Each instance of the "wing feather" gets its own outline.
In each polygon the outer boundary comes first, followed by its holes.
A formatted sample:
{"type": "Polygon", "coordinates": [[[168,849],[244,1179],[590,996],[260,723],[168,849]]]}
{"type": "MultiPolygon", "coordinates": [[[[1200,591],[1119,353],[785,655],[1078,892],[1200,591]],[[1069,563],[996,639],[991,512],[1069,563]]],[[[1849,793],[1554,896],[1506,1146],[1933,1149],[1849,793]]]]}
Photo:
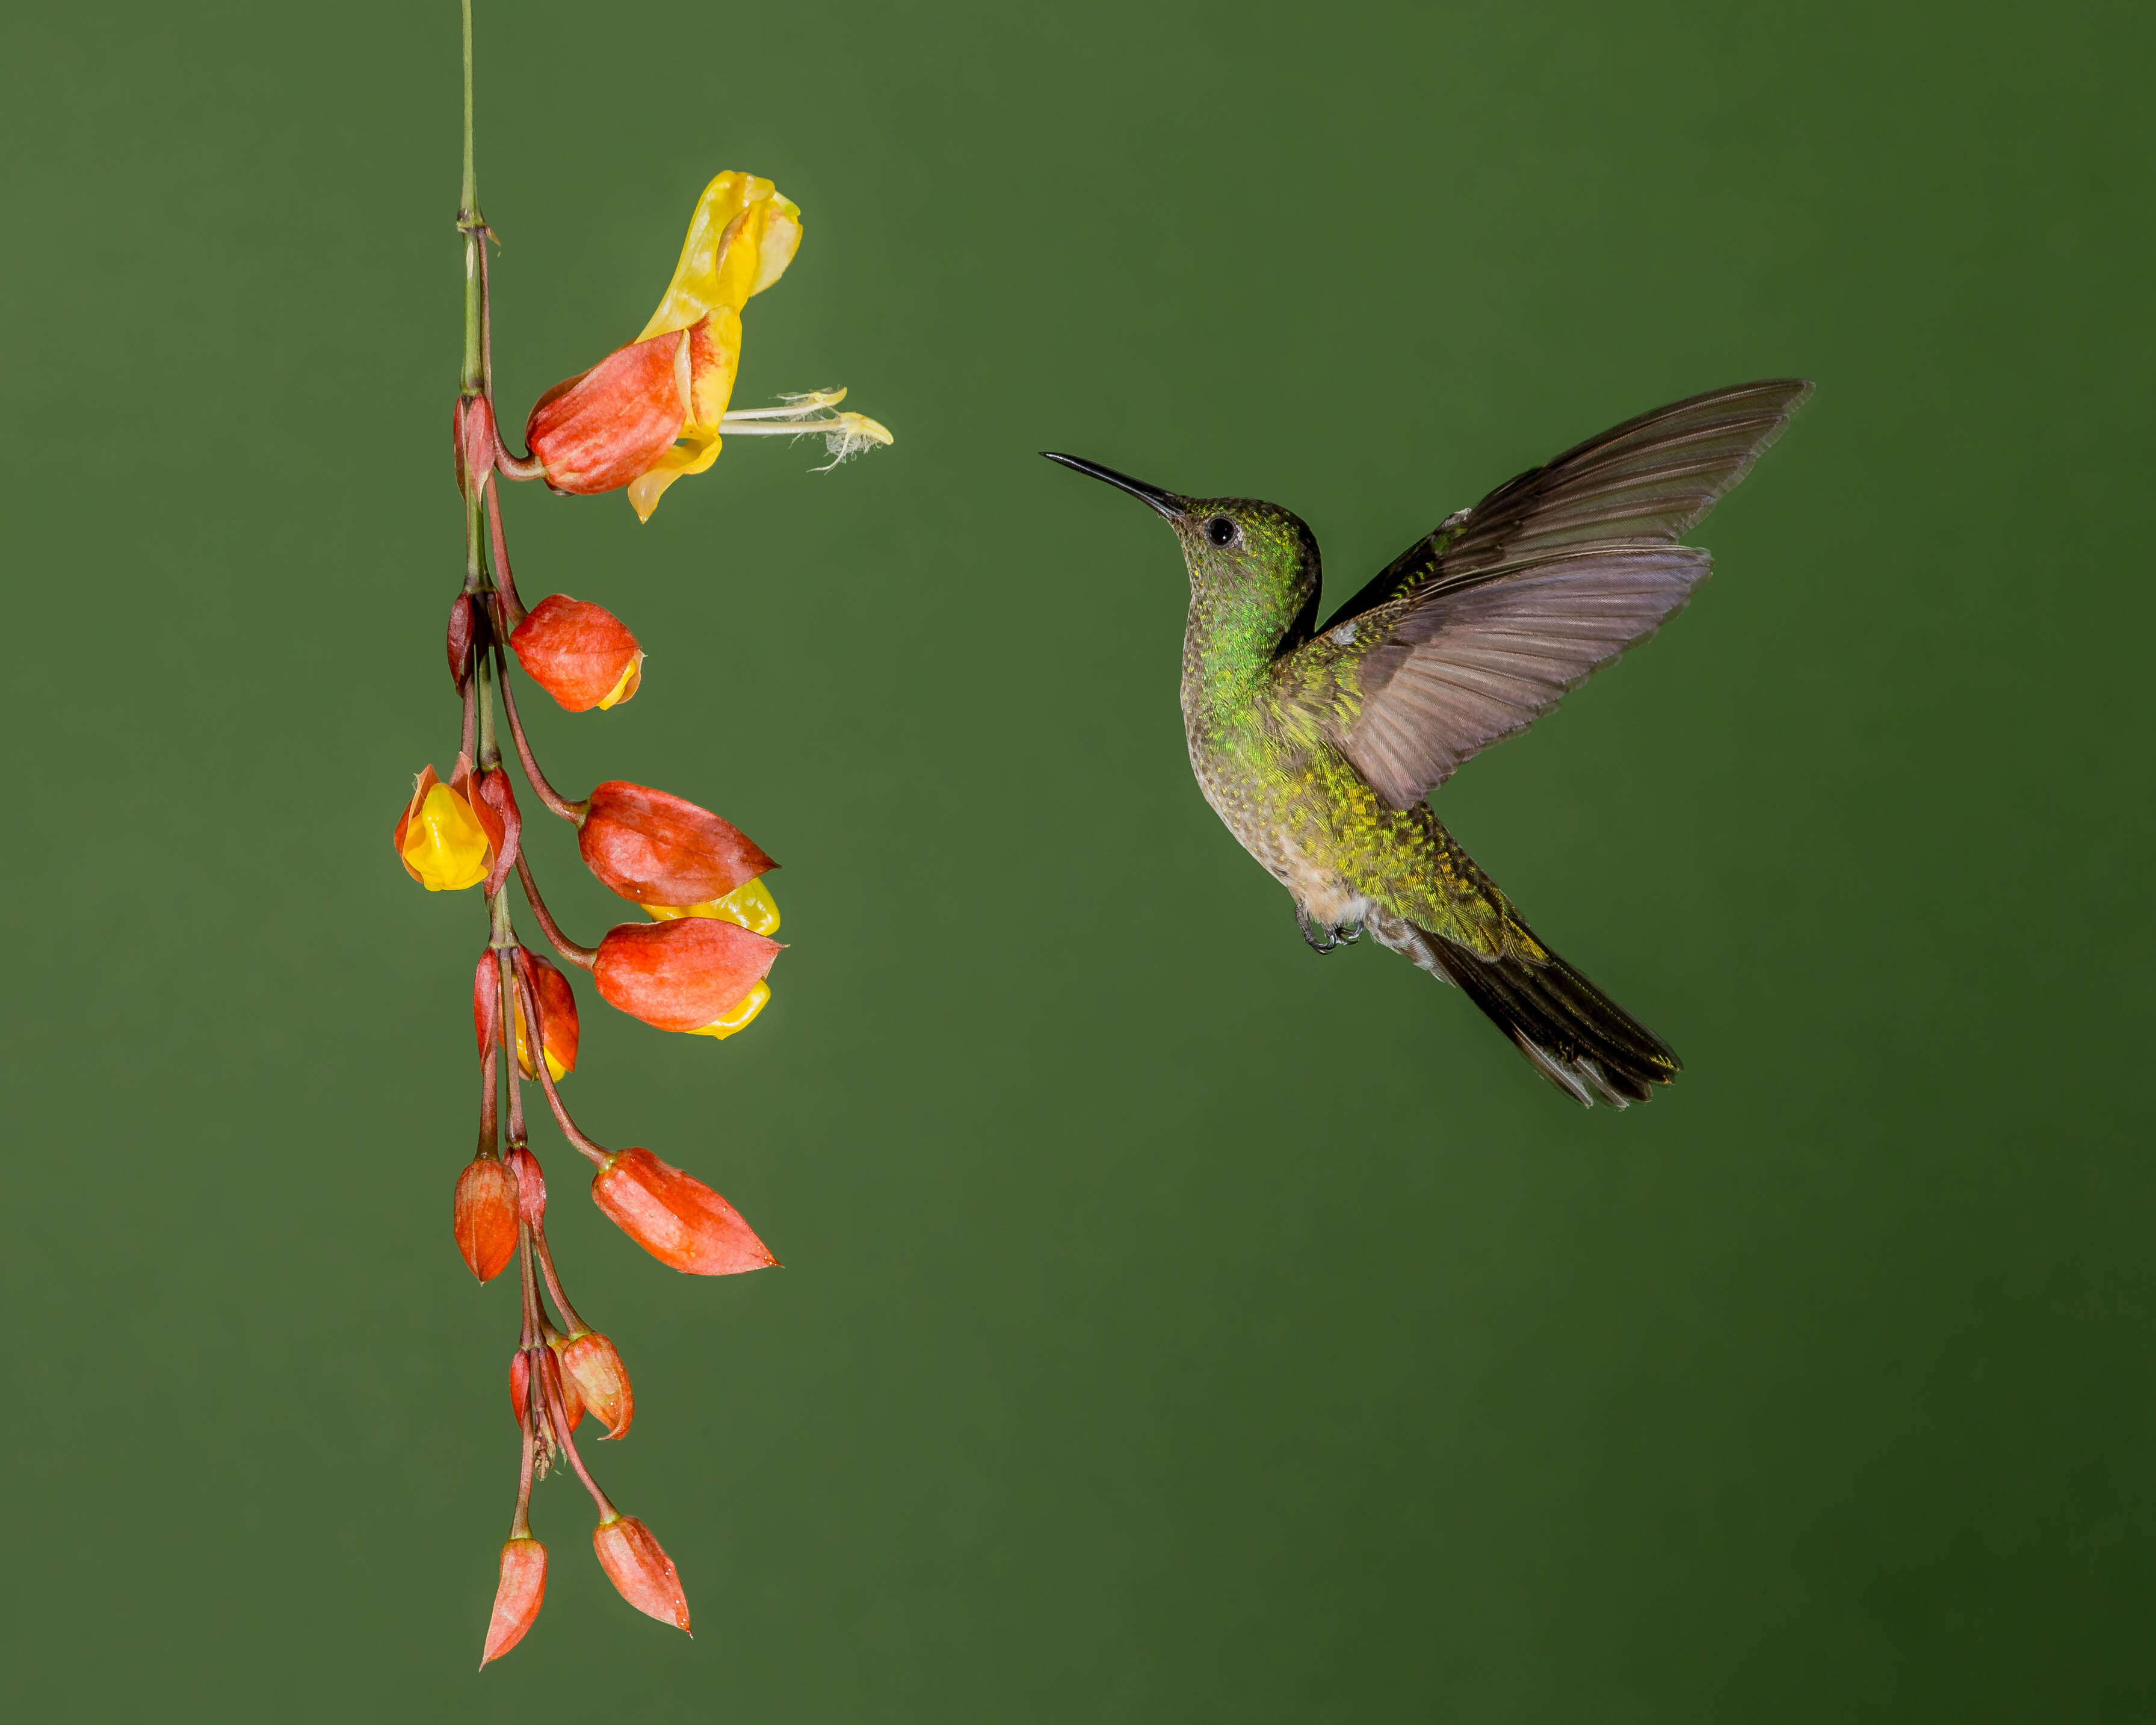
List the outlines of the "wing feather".
{"type": "Polygon", "coordinates": [[[1512,480],[1404,552],[1315,636],[1281,661],[1289,693],[1396,809],[1412,806],[1479,750],[1526,728],[1594,671],[1649,636],[1685,603],[1711,567],[1707,552],[1675,543],[1745,475],[1811,392],[1809,382],[1783,379],[1715,392],[1640,416],[1512,480]]]}

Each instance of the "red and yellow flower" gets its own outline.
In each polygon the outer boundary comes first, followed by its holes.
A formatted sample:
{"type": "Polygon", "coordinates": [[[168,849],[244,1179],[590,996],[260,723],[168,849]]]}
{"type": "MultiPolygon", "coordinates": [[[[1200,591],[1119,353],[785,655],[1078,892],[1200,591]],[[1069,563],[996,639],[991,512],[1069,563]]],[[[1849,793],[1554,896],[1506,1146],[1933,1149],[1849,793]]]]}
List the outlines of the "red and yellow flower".
{"type": "Polygon", "coordinates": [[[505,838],[505,824],[499,813],[478,795],[470,761],[459,754],[450,782],[443,784],[429,763],[418,777],[405,810],[394,827],[393,845],[408,873],[430,891],[463,890],[486,881],[505,838]]]}
{"type": "Polygon", "coordinates": [[[762,411],[727,424],[727,411],[741,357],[742,312],[748,299],[777,282],[795,255],[802,234],[800,210],[766,178],[728,170],[708,183],[695,210],[672,281],[639,337],[578,377],[563,381],[539,398],[527,419],[526,439],[549,485],[558,491],[589,495],[625,487],[639,519],[648,520],[665,491],[679,477],[706,470],[721,452],[721,431],[816,431],[860,445],[892,441],[885,428],[857,414],[821,417],[844,392],[798,398],[789,408],[762,411]]]}

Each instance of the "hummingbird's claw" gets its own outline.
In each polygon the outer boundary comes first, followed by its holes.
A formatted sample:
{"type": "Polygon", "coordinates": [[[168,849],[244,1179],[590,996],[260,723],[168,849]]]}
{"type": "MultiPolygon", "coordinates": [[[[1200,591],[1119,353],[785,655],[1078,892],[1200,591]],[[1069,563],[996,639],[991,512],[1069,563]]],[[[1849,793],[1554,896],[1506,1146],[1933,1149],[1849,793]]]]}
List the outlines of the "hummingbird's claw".
{"type": "Polygon", "coordinates": [[[1362,925],[1358,922],[1342,927],[1325,926],[1322,930],[1313,923],[1304,908],[1299,903],[1296,907],[1297,924],[1306,943],[1321,956],[1331,952],[1339,946],[1354,944],[1362,937],[1362,925]]]}

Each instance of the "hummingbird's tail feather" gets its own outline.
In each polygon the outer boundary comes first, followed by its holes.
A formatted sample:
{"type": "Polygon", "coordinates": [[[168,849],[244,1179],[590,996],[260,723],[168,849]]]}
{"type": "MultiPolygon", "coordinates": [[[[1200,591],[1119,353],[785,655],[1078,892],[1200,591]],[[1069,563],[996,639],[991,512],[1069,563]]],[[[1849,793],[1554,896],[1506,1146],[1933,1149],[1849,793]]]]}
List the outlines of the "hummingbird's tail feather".
{"type": "Polygon", "coordinates": [[[1508,1036],[1543,1076],[1585,1107],[1598,1096],[1619,1109],[1650,1098],[1654,1086],[1671,1082],[1681,1065],[1673,1051],[1553,952],[1537,959],[1517,952],[1489,958],[1403,919],[1373,916],[1369,925],[1380,941],[1460,988],[1508,1036]]]}

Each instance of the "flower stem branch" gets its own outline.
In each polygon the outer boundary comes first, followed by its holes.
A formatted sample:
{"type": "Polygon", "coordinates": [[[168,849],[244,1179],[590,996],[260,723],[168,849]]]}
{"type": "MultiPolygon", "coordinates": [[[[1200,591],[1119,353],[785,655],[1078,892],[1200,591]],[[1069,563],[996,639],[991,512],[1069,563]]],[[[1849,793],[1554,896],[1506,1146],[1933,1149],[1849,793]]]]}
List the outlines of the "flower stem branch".
{"type": "Polygon", "coordinates": [[[498,1147],[498,1098],[496,1064],[497,1050],[490,1042],[481,1057],[482,1081],[482,1102],[477,1153],[481,1155],[492,1155],[498,1147]]]}
{"type": "MultiPolygon", "coordinates": [[[[611,1159],[608,1152],[577,1127],[562,1102],[550,1070],[542,1058],[536,1063],[541,1083],[558,1124],[573,1147],[602,1168],[611,1159]]],[[[520,968],[517,983],[527,1003],[527,1024],[537,1020],[537,1002],[529,976],[520,968]]]]}
{"type": "Polygon", "coordinates": [[[561,1445],[566,1451],[572,1466],[598,1507],[602,1521],[615,1518],[619,1513],[589,1473],[578,1451],[567,1415],[566,1405],[559,1380],[558,1366],[551,1349],[542,1349],[539,1361],[549,1410],[561,1445]]]}
{"type": "Polygon", "coordinates": [[[493,929],[493,943],[496,952],[501,1013],[499,1038],[506,1074],[508,1100],[507,1122],[509,1141],[513,1148],[525,1146],[526,1134],[521,1097],[521,1082],[516,1049],[516,993],[511,973],[511,963],[519,952],[511,924],[506,886],[494,894],[489,906],[493,929]]]}
{"type": "Polygon", "coordinates": [[[562,932],[542,899],[526,860],[520,852],[516,865],[527,901],[551,944],[565,961],[588,971],[594,968],[597,950],[574,942],[562,932]]]}
{"type": "Polygon", "coordinates": [[[568,1301],[563,1291],[552,1260],[542,1226],[533,1230],[536,1256],[547,1290],[570,1334],[579,1335],[590,1329],[568,1301]]]}
{"type": "Polygon", "coordinates": [[[490,539],[493,558],[493,575],[496,591],[497,639],[506,643],[526,614],[515,585],[510,565],[501,516],[498,485],[490,482],[485,487],[490,539]]]}
{"type": "Polygon", "coordinates": [[[539,768],[522,726],[506,672],[506,665],[497,648],[494,655],[501,663],[501,675],[498,679],[511,734],[527,780],[542,803],[556,815],[580,825],[588,809],[588,801],[572,802],[561,796],[539,768]]]}

